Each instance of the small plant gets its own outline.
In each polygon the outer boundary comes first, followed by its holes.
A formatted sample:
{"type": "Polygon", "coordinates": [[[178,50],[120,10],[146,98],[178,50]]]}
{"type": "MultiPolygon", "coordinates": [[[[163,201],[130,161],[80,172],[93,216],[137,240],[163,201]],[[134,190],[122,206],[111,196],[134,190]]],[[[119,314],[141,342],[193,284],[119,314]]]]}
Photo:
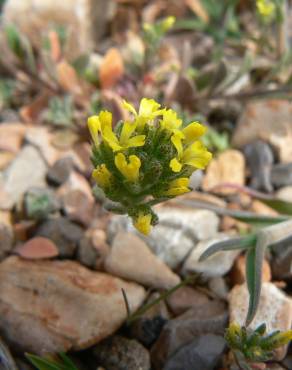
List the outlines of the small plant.
{"type": "Polygon", "coordinates": [[[225,334],[225,339],[233,353],[236,361],[240,369],[247,370],[252,370],[251,363],[265,362],[272,359],[274,355],[274,351],[278,348],[288,344],[292,338],[292,330],[286,331],[285,332],[277,331],[267,334],[265,324],[261,325],[254,330],[248,329],[245,327],[241,327],[235,323],[231,323],[225,334]]]}
{"type": "Polygon", "coordinates": [[[111,202],[107,204],[107,209],[117,213],[127,214],[132,218],[134,226],[142,233],[146,235],[150,232],[151,226],[157,224],[158,218],[154,212],[152,206],[165,200],[172,198],[190,191],[189,179],[194,170],[205,168],[212,156],[199,139],[205,133],[206,128],[198,122],[193,122],[183,127],[182,121],[172,109],[161,108],[159,103],[151,99],[144,98],[141,101],[138,113],[131,104],[124,102],[124,107],[134,116],[132,121],[119,122],[113,130],[112,125],[112,114],[107,111],[101,111],[98,116],[92,116],[87,120],[93,143],[92,148],[92,161],[95,168],[92,175],[97,184],[104,192],[106,196],[111,202]]]}
{"type": "Polygon", "coordinates": [[[50,356],[46,357],[42,357],[35,355],[30,354],[26,354],[27,359],[39,370],[78,370],[78,369],[69,357],[64,353],[59,353],[59,355],[54,357],[50,356]]]}

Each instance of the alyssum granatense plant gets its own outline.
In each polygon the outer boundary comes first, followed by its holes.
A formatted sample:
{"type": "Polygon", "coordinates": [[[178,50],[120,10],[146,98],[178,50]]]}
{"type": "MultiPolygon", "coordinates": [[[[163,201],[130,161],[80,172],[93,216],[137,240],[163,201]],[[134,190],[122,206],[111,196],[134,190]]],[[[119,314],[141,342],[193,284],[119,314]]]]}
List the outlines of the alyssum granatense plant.
{"type": "Polygon", "coordinates": [[[146,235],[150,232],[152,226],[158,223],[158,218],[152,208],[155,204],[190,191],[189,180],[192,173],[197,169],[204,169],[211,159],[212,155],[201,142],[200,138],[207,129],[196,121],[184,126],[182,121],[172,109],[161,108],[160,104],[152,99],[142,98],[138,112],[130,103],[124,101],[123,106],[132,114],[132,119],[128,121],[119,121],[113,129],[112,114],[107,111],[101,111],[98,116],[93,116],[88,119],[88,125],[92,140],[92,160],[94,167],[92,175],[97,184],[104,192],[106,196],[110,201],[107,205],[108,209],[116,213],[127,214],[132,218],[134,226],[142,233],[146,235]]]}

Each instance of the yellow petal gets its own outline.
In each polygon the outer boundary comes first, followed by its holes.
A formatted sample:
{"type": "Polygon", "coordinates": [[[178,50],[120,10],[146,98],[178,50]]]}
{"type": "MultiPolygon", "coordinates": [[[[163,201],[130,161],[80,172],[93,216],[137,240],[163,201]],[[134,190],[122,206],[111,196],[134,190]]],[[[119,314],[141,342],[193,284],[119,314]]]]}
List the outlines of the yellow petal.
{"type": "Polygon", "coordinates": [[[127,148],[135,147],[139,147],[144,145],[145,144],[145,140],[146,136],[144,135],[138,135],[129,139],[127,143],[127,148]]]}
{"type": "Polygon", "coordinates": [[[145,235],[148,235],[151,229],[151,222],[152,218],[151,214],[143,214],[141,211],[138,216],[134,221],[133,224],[136,229],[145,235]]]}
{"type": "Polygon", "coordinates": [[[102,188],[108,188],[111,184],[111,180],[112,176],[105,164],[103,164],[94,169],[92,175],[92,176],[98,185],[102,188]]]}
{"type": "Polygon", "coordinates": [[[185,140],[186,144],[188,144],[193,142],[196,140],[206,132],[206,127],[205,127],[198,122],[195,122],[191,123],[182,130],[182,131],[185,136],[185,140]]]}
{"type": "Polygon", "coordinates": [[[173,158],[170,162],[170,168],[171,168],[173,172],[180,172],[182,168],[182,164],[179,162],[177,158],[173,158]]]}
{"type": "Polygon", "coordinates": [[[124,122],[121,132],[120,138],[120,142],[122,146],[125,145],[132,134],[135,131],[136,127],[136,123],[126,122],[124,122]]]}
{"type": "Polygon", "coordinates": [[[123,100],[122,104],[124,108],[130,112],[134,115],[137,116],[137,112],[132,104],[131,104],[125,100],[123,100]]]}
{"type": "Polygon", "coordinates": [[[188,187],[189,185],[190,179],[186,177],[181,177],[183,178],[179,178],[170,182],[170,187],[188,187]]]}
{"type": "Polygon", "coordinates": [[[124,154],[122,153],[118,153],[115,157],[115,164],[117,168],[128,181],[134,182],[138,180],[139,176],[139,170],[141,165],[141,161],[140,160],[137,156],[133,155],[132,154],[129,158],[129,163],[128,163],[124,154]]]}
{"type": "Polygon", "coordinates": [[[160,108],[160,104],[153,99],[151,99],[143,98],[140,103],[139,111],[139,115],[146,117],[149,117],[150,120],[153,116],[153,112],[155,114],[157,113],[159,108],[160,108]]]}
{"type": "Polygon", "coordinates": [[[177,117],[177,113],[173,110],[171,109],[167,109],[169,110],[164,109],[162,115],[163,115],[163,119],[160,122],[161,127],[164,129],[170,130],[177,129],[181,126],[182,122],[182,120],[177,117]]]}
{"type": "Polygon", "coordinates": [[[171,140],[177,151],[179,158],[183,153],[183,148],[182,141],[184,138],[184,136],[182,132],[178,130],[177,129],[173,135],[172,134],[171,140]]]}
{"type": "Polygon", "coordinates": [[[101,128],[99,118],[98,116],[93,116],[88,118],[88,128],[90,132],[92,139],[96,147],[97,146],[99,145],[98,134],[101,128]]]}
{"type": "Polygon", "coordinates": [[[112,130],[112,113],[108,111],[101,111],[99,114],[99,118],[101,125],[101,129],[102,131],[107,128],[111,130],[112,130]]]}
{"type": "Polygon", "coordinates": [[[102,133],[103,138],[112,149],[114,152],[117,151],[121,150],[122,148],[116,136],[112,130],[111,127],[105,127],[102,133]]]}

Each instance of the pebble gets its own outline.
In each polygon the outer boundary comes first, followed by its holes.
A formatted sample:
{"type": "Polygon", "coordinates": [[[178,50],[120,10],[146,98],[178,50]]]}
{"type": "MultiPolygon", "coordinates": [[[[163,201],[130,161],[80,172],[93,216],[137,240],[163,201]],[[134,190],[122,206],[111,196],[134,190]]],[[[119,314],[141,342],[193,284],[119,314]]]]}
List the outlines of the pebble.
{"type": "Polygon", "coordinates": [[[200,336],[178,350],[167,362],[163,369],[164,370],[214,370],[218,365],[226,348],[226,344],[224,338],[220,336],[212,334],[208,334],[200,336]]]}
{"type": "Polygon", "coordinates": [[[207,303],[203,303],[192,308],[187,311],[182,315],[170,321],[164,326],[160,335],[151,350],[151,356],[155,369],[162,369],[166,361],[172,356],[182,347],[201,335],[208,334],[214,334],[223,335],[227,323],[228,317],[225,304],[220,301],[215,300],[213,301],[209,300],[207,303]]]}
{"type": "Polygon", "coordinates": [[[11,257],[0,263],[0,330],[4,339],[16,349],[40,355],[48,353],[66,352],[70,350],[76,351],[90,347],[116,332],[126,319],[127,314],[121,290],[123,288],[127,296],[131,311],[135,311],[141,304],[145,297],[145,290],[140,286],[100,272],[93,272],[73,261],[34,261],[22,260],[17,257],[11,257]]]}
{"type": "Polygon", "coordinates": [[[247,165],[250,171],[250,186],[257,190],[261,190],[267,192],[272,192],[273,188],[271,181],[271,169],[274,162],[274,156],[273,152],[271,148],[268,144],[261,140],[258,140],[248,144],[244,148],[243,153],[244,153],[247,165]]]}
{"type": "Polygon", "coordinates": [[[287,186],[280,188],[276,193],[275,195],[276,197],[277,198],[287,202],[291,202],[292,204],[292,186],[287,186]]]}
{"type": "Polygon", "coordinates": [[[234,193],[234,189],[229,188],[225,187],[220,188],[219,186],[226,183],[231,184],[242,186],[245,184],[245,160],[243,154],[237,150],[231,149],[225,151],[212,160],[207,168],[202,184],[202,189],[205,191],[210,191],[214,188],[218,186],[215,193],[229,194],[234,193]]]}
{"type": "Polygon", "coordinates": [[[50,258],[58,256],[59,252],[58,249],[54,243],[50,240],[46,238],[40,237],[36,237],[29,240],[22,245],[17,247],[15,251],[18,255],[25,259],[41,259],[50,258]]]}
{"type": "Polygon", "coordinates": [[[114,336],[106,339],[97,345],[95,347],[93,351],[100,365],[104,367],[108,370],[150,370],[151,366],[150,360],[150,356],[148,350],[143,347],[140,343],[133,339],[129,339],[118,335],[114,335],[114,336]]]}
{"type": "Polygon", "coordinates": [[[92,195],[88,196],[88,194],[78,189],[73,189],[75,190],[70,190],[66,193],[62,195],[61,199],[63,212],[69,220],[79,223],[84,226],[89,226],[93,218],[94,205],[94,201],[92,195]]]}
{"type": "Polygon", "coordinates": [[[56,161],[49,169],[47,174],[47,178],[50,184],[58,186],[61,185],[65,182],[66,182],[69,177],[71,172],[73,169],[73,163],[72,158],[68,157],[64,157],[56,161]]]}
{"type": "Polygon", "coordinates": [[[200,256],[212,245],[217,242],[230,239],[227,234],[219,233],[213,237],[213,238],[199,242],[190,254],[186,260],[183,266],[183,270],[185,273],[192,272],[203,274],[206,278],[223,276],[231,269],[235,259],[240,252],[238,250],[230,251],[223,251],[216,253],[210,257],[203,261],[199,261],[200,256]]]}
{"type": "Polygon", "coordinates": [[[33,146],[27,145],[20,151],[15,159],[11,164],[4,172],[4,189],[8,194],[12,200],[14,204],[15,204],[22,200],[23,195],[29,190],[33,187],[45,187],[45,180],[47,168],[45,163],[37,149],[33,146]]]}
{"type": "Polygon", "coordinates": [[[170,268],[157,258],[145,243],[145,242],[138,237],[130,233],[124,233],[122,232],[117,234],[112,244],[111,250],[105,261],[105,270],[114,275],[132,281],[139,283],[148,287],[159,289],[168,289],[172,288],[180,282],[179,276],[173,273],[170,268]],[[143,261],[143,268],[141,268],[141,261],[143,261]]]}
{"type": "Polygon", "coordinates": [[[193,307],[200,306],[209,302],[208,297],[204,294],[188,286],[183,286],[171,294],[167,299],[167,303],[170,309],[174,315],[181,315],[189,309],[193,307]]]}
{"type": "Polygon", "coordinates": [[[129,219],[124,216],[115,216],[112,218],[108,228],[108,237],[111,242],[114,236],[120,231],[134,232],[142,238],[152,250],[156,256],[173,269],[177,268],[183,261],[199,240],[210,238],[217,232],[219,224],[219,218],[214,212],[207,210],[193,210],[177,208],[163,207],[157,211],[160,221],[158,225],[154,227],[149,235],[145,237],[135,231],[129,219]]]}
{"type": "Polygon", "coordinates": [[[73,257],[76,250],[77,246],[83,235],[83,231],[81,227],[77,225],[63,217],[58,217],[51,219],[47,220],[40,224],[36,231],[35,235],[44,237],[49,239],[53,241],[57,247],[59,251],[60,257],[73,257]]]}

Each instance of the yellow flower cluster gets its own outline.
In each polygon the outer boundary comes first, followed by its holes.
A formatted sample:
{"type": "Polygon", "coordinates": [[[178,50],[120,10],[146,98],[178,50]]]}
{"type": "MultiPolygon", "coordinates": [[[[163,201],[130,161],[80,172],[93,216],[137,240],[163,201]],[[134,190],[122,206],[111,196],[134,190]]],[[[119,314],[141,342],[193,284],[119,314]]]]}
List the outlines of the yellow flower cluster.
{"type": "Polygon", "coordinates": [[[274,2],[270,0],[256,0],[256,3],[257,9],[260,15],[264,18],[270,18],[275,12],[276,8],[274,2]]]}
{"type": "Polygon", "coordinates": [[[194,169],[204,169],[212,157],[199,139],[206,132],[206,128],[196,121],[184,127],[181,119],[177,117],[177,113],[171,109],[162,108],[155,100],[142,98],[138,111],[129,103],[124,100],[123,107],[132,114],[133,119],[119,124],[113,129],[111,112],[101,111],[98,115],[88,118],[88,127],[93,141],[93,161],[95,168],[92,175],[98,186],[102,188],[109,199],[119,202],[132,212],[131,216],[135,227],[144,234],[148,234],[154,222],[154,214],[144,201],[146,197],[173,197],[190,191],[189,184],[189,178],[194,169]],[[152,174],[153,169],[149,168],[147,178],[147,168],[152,162],[160,172],[158,176],[152,174]],[[151,141],[158,137],[155,148],[151,151],[151,141]],[[167,148],[165,156],[162,152],[162,141],[167,148]],[[148,184],[144,181],[150,177],[148,184]],[[134,206],[131,209],[131,202],[134,206]],[[146,189],[150,189],[147,194],[146,189]]]}

